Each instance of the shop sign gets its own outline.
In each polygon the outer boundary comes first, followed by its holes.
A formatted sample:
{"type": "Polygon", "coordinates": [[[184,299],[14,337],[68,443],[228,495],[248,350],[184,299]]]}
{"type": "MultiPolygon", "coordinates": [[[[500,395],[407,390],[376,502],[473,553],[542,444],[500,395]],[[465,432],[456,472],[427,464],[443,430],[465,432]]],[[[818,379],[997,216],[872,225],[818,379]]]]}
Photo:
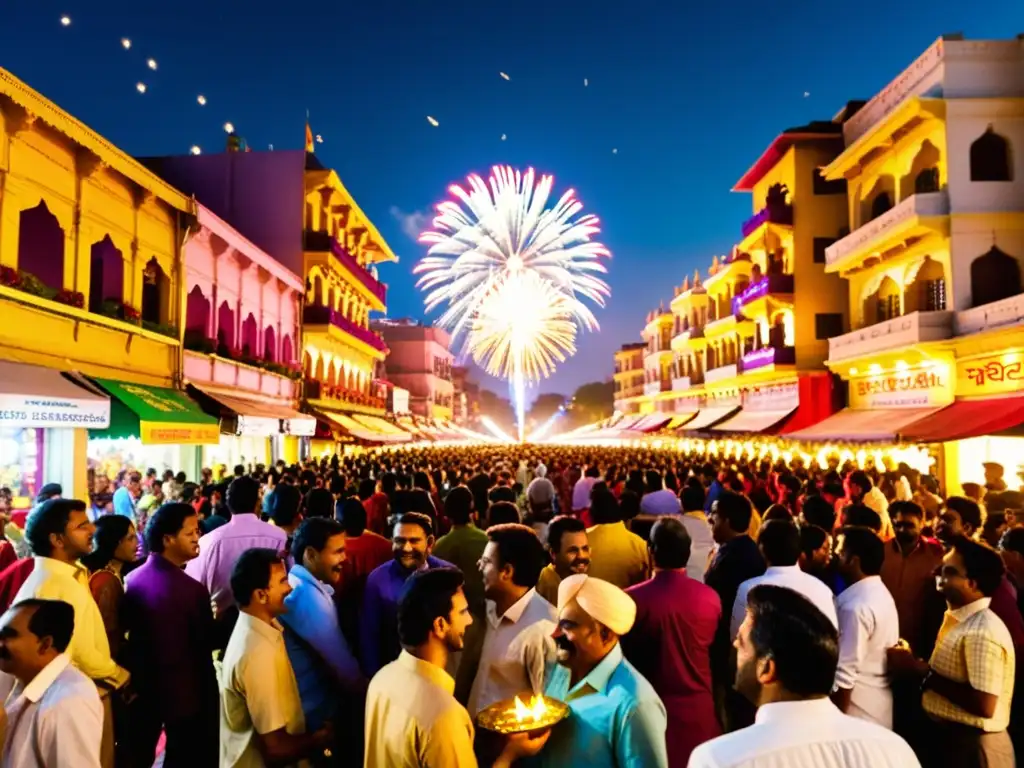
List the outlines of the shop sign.
{"type": "Polygon", "coordinates": [[[850,406],[857,409],[885,409],[916,408],[948,405],[953,399],[948,365],[940,364],[927,367],[885,372],[875,375],[850,380],[850,406]]]}
{"type": "Polygon", "coordinates": [[[290,419],[284,420],[283,424],[285,434],[300,437],[315,437],[317,428],[317,419],[310,417],[296,417],[290,419]]]}
{"type": "Polygon", "coordinates": [[[237,435],[261,437],[272,436],[281,433],[281,420],[276,418],[239,414],[237,421],[237,435]]]}
{"type": "Polygon", "coordinates": [[[1024,361],[1020,352],[1011,352],[957,362],[957,372],[956,395],[961,396],[996,395],[1024,391],[1024,361]]]}
{"type": "Polygon", "coordinates": [[[2,393],[0,397],[0,427],[27,428],[78,428],[101,429],[108,428],[110,424],[110,404],[107,398],[85,399],[72,399],[2,393]]]}
{"type": "Polygon", "coordinates": [[[753,387],[744,391],[742,399],[744,411],[774,412],[795,410],[799,405],[799,386],[797,381],[753,387]]]}
{"type": "Polygon", "coordinates": [[[742,398],[739,390],[730,390],[717,394],[708,394],[706,397],[705,408],[734,408],[742,406],[742,398]]]}
{"type": "Polygon", "coordinates": [[[219,444],[220,438],[219,425],[215,423],[211,424],[192,424],[153,422],[141,421],[140,426],[140,440],[145,445],[208,445],[219,444]]]}
{"type": "Polygon", "coordinates": [[[684,397],[675,399],[675,401],[666,401],[670,406],[674,404],[674,408],[672,412],[683,415],[698,412],[704,405],[704,398],[699,396],[697,397],[684,397]]]}

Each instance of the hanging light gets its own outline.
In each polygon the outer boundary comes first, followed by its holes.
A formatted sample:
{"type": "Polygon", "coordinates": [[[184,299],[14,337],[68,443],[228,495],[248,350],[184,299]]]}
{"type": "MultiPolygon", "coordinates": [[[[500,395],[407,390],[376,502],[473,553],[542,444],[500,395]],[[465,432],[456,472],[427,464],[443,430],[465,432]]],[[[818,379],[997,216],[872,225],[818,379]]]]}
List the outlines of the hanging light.
{"type": "Polygon", "coordinates": [[[71,25],[71,19],[68,15],[64,15],[60,17],[60,22],[62,26],[67,27],[71,25]]]}
{"type": "Polygon", "coordinates": [[[147,87],[144,82],[138,82],[136,85],[136,90],[141,94],[146,93],[147,87]]]}
{"type": "Polygon", "coordinates": [[[155,59],[149,58],[147,61],[147,65],[150,69],[155,71],[157,68],[157,63],[155,59]]]}
{"type": "Polygon", "coordinates": [[[206,105],[207,101],[206,97],[201,94],[197,96],[197,103],[201,106],[202,106],[206,105]]]}
{"type": "Polygon", "coordinates": [[[230,134],[235,132],[235,128],[232,122],[226,122],[223,127],[225,131],[230,134]]]}
{"type": "Polygon", "coordinates": [[[121,45],[125,50],[129,50],[132,45],[132,41],[126,37],[121,39],[121,45]]]}
{"type": "Polygon", "coordinates": [[[200,155],[201,153],[201,148],[197,145],[193,145],[190,149],[190,154],[195,155],[200,155]]]}

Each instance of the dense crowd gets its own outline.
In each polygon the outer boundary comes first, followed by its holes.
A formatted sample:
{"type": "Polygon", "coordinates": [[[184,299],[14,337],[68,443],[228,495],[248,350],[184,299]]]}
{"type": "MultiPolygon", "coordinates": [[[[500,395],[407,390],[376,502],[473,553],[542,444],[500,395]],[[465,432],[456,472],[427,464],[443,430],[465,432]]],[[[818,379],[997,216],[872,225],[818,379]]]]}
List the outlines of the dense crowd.
{"type": "Polygon", "coordinates": [[[751,766],[1012,766],[1024,727],[1014,692],[1024,624],[1017,588],[1024,576],[1024,529],[1014,521],[1024,496],[1006,486],[1000,466],[987,465],[987,482],[947,498],[936,479],[904,465],[820,468],[761,459],[715,460],[673,452],[635,449],[492,445],[373,451],[292,465],[237,467],[229,478],[205,469],[195,483],[182,473],[124,470],[114,482],[94,477],[90,502],[62,498],[60,486],[45,485],[22,530],[10,522],[11,494],[0,488],[0,610],[0,666],[6,703],[2,766],[261,766],[297,764],[391,766],[751,766]],[[569,705],[569,717],[556,725],[503,736],[478,725],[481,712],[540,694],[569,705]]]}

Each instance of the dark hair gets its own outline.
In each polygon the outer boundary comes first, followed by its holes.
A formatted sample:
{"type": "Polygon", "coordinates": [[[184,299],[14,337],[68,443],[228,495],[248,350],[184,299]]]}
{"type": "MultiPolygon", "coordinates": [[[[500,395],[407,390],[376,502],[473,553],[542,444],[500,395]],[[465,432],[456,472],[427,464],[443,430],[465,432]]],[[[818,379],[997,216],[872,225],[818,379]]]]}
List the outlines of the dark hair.
{"type": "Polygon", "coordinates": [[[683,511],[703,511],[706,500],[706,495],[704,487],[688,483],[682,490],[679,496],[681,501],[683,511]]]}
{"type": "Polygon", "coordinates": [[[800,551],[800,542],[798,530],[793,522],[785,520],[770,520],[762,525],[758,537],[758,545],[762,552],[765,559],[770,566],[789,566],[796,565],[799,559],[800,551]]]}
{"type": "Polygon", "coordinates": [[[967,578],[975,581],[979,590],[985,597],[991,597],[999,586],[1005,574],[1005,569],[1002,559],[996,551],[987,545],[964,537],[958,537],[953,543],[953,547],[964,561],[967,578]]]}
{"type": "Polygon", "coordinates": [[[548,525],[547,542],[547,546],[552,552],[557,553],[560,551],[562,537],[567,533],[577,533],[586,531],[586,525],[580,520],[567,515],[561,515],[552,519],[548,525]]]}
{"type": "Polygon", "coordinates": [[[863,493],[868,493],[875,486],[868,474],[861,470],[855,470],[849,474],[847,479],[849,483],[857,486],[862,489],[863,493]]]}
{"type": "Polygon", "coordinates": [[[86,510],[85,503],[76,499],[55,498],[50,499],[35,507],[27,517],[25,528],[25,538],[29,543],[32,553],[37,556],[49,556],[54,549],[50,539],[51,534],[64,535],[72,512],[86,510]]]}
{"type": "Polygon", "coordinates": [[[800,527],[799,534],[801,553],[809,557],[824,545],[830,532],[818,526],[809,524],[800,527]]]}
{"type": "Polygon", "coordinates": [[[622,521],[635,519],[640,513],[641,498],[639,494],[629,489],[624,489],[621,493],[619,499],[619,517],[622,521]]]}
{"type": "Polygon", "coordinates": [[[783,505],[775,503],[770,506],[766,511],[763,517],[763,522],[767,522],[775,520],[792,521],[793,517],[789,509],[783,505]]]}
{"type": "Polygon", "coordinates": [[[47,637],[51,638],[54,649],[60,653],[64,653],[69,646],[74,629],[74,607],[68,603],[60,600],[33,598],[26,598],[14,604],[11,609],[29,609],[33,611],[28,621],[28,628],[31,633],[41,639],[47,637]]]}
{"type": "Polygon", "coordinates": [[[599,467],[595,464],[590,464],[585,471],[584,475],[587,477],[591,477],[596,478],[600,476],[600,472],[599,467]]]}
{"type": "Polygon", "coordinates": [[[915,517],[924,520],[924,512],[921,506],[914,502],[910,501],[893,501],[888,508],[890,518],[895,518],[896,515],[902,515],[915,517]]]}
{"type": "Polygon", "coordinates": [[[470,521],[474,505],[473,493],[466,486],[456,486],[450,490],[444,501],[444,513],[453,525],[467,525],[470,521]]]}
{"type": "Polygon", "coordinates": [[[874,510],[862,504],[852,504],[845,507],[843,511],[842,524],[845,527],[855,526],[868,528],[877,533],[880,533],[882,528],[882,521],[880,515],[874,510]]]}
{"type": "Polygon", "coordinates": [[[353,537],[358,537],[364,532],[367,526],[367,513],[362,501],[356,498],[349,497],[338,502],[335,506],[336,519],[343,525],[346,535],[353,537]]]}
{"type": "Polygon", "coordinates": [[[284,566],[284,562],[279,552],[272,549],[255,548],[244,551],[236,562],[230,577],[230,586],[236,602],[241,608],[249,605],[255,592],[261,589],[268,589],[273,566],[279,564],[284,566]]]}
{"type": "Polygon", "coordinates": [[[291,554],[296,564],[302,564],[304,554],[307,548],[311,547],[318,552],[322,551],[331,537],[344,534],[345,530],[342,524],[330,518],[312,517],[303,521],[295,532],[292,543],[291,554]]]}
{"type": "Polygon", "coordinates": [[[827,532],[833,531],[835,527],[836,517],[835,507],[820,496],[812,496],[805,499],[802,508],[802,515],[808,524],[819,527],[827,532]]]}
{"type": "Polygon", "coordinates": [[[328,490],[324,488],[313,488],[307,492],[303,501],[303,512],[305,517],[309,518],[316,517],[332,519],[334,515],[334,499],[332,493],[328,490]]]}
{"type": "Polygon", "coordinates": [[[1000,545],[1002,549],[1015,552],[1024,555],[1024,526],[1017,525],[1004,532],[1000,540],[1000,545]]]}
{"type": "Polygon", "coordinates": [[[964,524],[972,526],[972,531],[976,531],[982,527],[982,516],[980,508],[978,504],[972,500],[961,496],[952,496],[946,499],[945,505],[948,509],[957,513],[964,524]]]}
{"type": "Polygon", "coordinates": [[[751,642],[757,659],[772,658],[777,677],[786,692],[796,696],[806,698],[829,695],[833,687],[839,653],[837,628],[814,604],[797,592],[788,588],[763,583],[749,590],[746,609],[752,614],[751,642]]]}
{"type": "Polygon", "coordinates": [[[599,489],[596,484],[591,494],[590,509],[591,518],[595,524],[604,524],[621,522],[621,515],[618,502],[614,496],[605,486],[599,489]]]}
{"type": "Polygon", "coordinates": [[[236,478],[241,477],[245,475],[245,466],[242,464],[238,464],[234,466],[233,473],[236,478]]]}
{"type": "Polygon", "coordinates": [[[515,490],[511,487],[507,486],[493,486],[488,492],[487,497],[490,504],[505,502],[514,504],[516,496],[515,490]]]}
{"type": "Polygon", "coordinates": [[[453,604],[453,596],[464,586],[464,578],[461,571],[453,567],[441,567],[417,572],[407,579],[402,589],[399,599],[397,617],[399,641],[402,645],[408,647],[417,647],[426,642],[437,618],[444,618],[450,620],[453,604]]]}
{"type": "Polygon", "coordinates": [[[234,478],[227,489],[225,501],[228,508],[232,514],[254,513],[257,507],[259,496],[259,485],[256,480],[251,477],[243,475],[234,478]]]}
{"type": "Polygon", "coordinates": [[[287,484],[279,484],[269,495],[267,506],[267,512],[270,519],[279,527],[291,526],[300,514],[301,493],[295,486],[287,484]]]}
{"type": "Polygon", "coordinates": [[[148,551],[161,554],[165,548],[163,540],[165,536],[176,536],[182,529],[188,517],[197,515],[195,508],[188,504],[181,502],[169,502],[160,506],[149,519],[144,536],[148,551]]]}
{"type": "Polygon", "coordinates": [[[543,545],[532,528],[519,524],[501,524],[488,527],[487,534],[490,541],[496,544],[501,562],[498,566],[510,565],[513,569],[512,583],[521,587],[535,587],[541,571],[548,561],[543,545]]]}
{"type": "Polygon", "coordinates": [[[91,574],[106,567],[114,557],[115,552],[133,524],[131,519],[122,515],[105,515],[96,519],[93,537],[93,551],[81,558],[81,562],[91,574]]]}
{"type": "Polygon", "coordinates": [[[498,501],[490,504],[488,508],[488,517],[487,522],[488,528],[498,525],[511,524],[517,524],[521,523],[521,517],[519,509],[514,503],[507,501],[498,501]]]}
{"type": "Polygon", "coordinates": [[[361,500],[367,500],[371,498],[376,491],[376,483],[373,479],[365,478],[360,481],[358,488],[358,495],[361,500]]]}
{"type": "Polygon", "coordinates": [[[867,576],[874,576],[880,574],[885,555],[885,549],[883,541],[874,531],[861,527],[844,527],[841,531],[843,538],[843,547],[844,557],[848,559],[854,556],[859,558],[861,571],[867,576]]]}
{"type": "Polygon", "coordinates": [[[685,568],[690,557],[692,544],[691,538],[682,522],[674,517],[668,516],[661,516],[655,522],[650,531],[649,538],[654,565],[659,568],[666,569],[678,569],[685,568]]]}
{"type": "Polygon", "coordinates": [[[664,487],[662,476],[657,470],[648,470],[645,474],[645,484],[648,492],[660,490],[664,487]]]}
{"type": "Polygon", "coordinates": [[[750,500],[743,496],[731,491],[722,491],[716,500],[713,513],[728,522],[730,528],[737,533],[745,533],[749,530],[752,516],[752,508],[750,500]]]}
{"type": "Polygon", "coordinates": [[[422,528],[426,537],[434,536],[434,530],[431,518],[427,515],[417,512],[406,512],[399,517],[395,522],[395,528],[399,525],[415,525],[422,528]]]}

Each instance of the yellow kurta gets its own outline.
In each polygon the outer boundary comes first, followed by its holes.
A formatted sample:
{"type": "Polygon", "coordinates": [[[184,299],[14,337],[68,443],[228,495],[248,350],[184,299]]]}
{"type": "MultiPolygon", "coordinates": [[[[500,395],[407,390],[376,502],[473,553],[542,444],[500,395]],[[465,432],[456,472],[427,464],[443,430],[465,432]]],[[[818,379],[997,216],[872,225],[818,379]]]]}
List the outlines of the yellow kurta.
{"type": "Polygon", "coordinates": [[[649,575],[649,557],[646,543],[642,538],[628,530],[622,522],[597,525],[587,530],[588,539],[591,551],[591,564],[588,572],[589,576],[607,581],[623,589],[644,581],[649,575]]]}

